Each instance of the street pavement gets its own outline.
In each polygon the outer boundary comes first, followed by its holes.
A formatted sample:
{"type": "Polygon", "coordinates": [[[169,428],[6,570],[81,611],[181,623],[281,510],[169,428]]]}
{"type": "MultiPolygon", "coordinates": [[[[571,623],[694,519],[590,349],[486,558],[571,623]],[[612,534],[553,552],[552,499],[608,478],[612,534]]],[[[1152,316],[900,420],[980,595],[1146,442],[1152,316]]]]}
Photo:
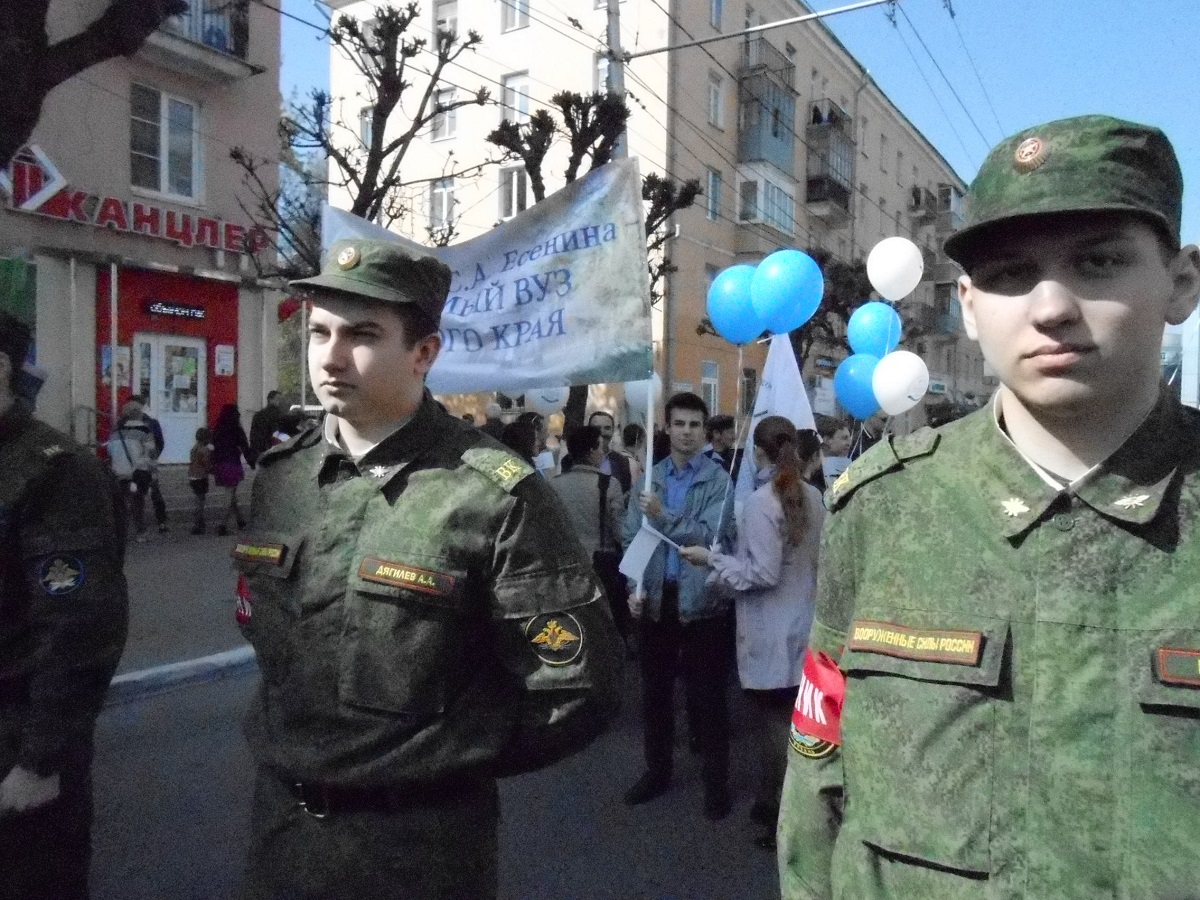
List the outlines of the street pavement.
{"type": "MultiPolygon", "coordinates": [[[[126,568],[131,594],[130,636],[115,690],[99,720],[96,737],[96,805],[93,883],[95,900],[223,900],[235,896],[245,848],[253,771],[239,725],[258,676],[233,617],[234,578],[229,555],[235,539],[191,535],[178,524],[170,532],[130,546],[126,568]],[[198,657],[211,658],[208,665],[188,665],[198,657]]],[[[779,897],[773,856],[752,846],[757,829],[748,819],[753,772],[740,695],[732,686],[734,814],[720,824],[702,818],[698,758],[678,749],[676,783],[666,796],[636,809],[625,808],[619,798],[642,771],[636,665],[627,666],[625,706],[614,728],[584,752],[549,769],[502,781],[501,898],[511,900],[768,900],[779,897]]]]}

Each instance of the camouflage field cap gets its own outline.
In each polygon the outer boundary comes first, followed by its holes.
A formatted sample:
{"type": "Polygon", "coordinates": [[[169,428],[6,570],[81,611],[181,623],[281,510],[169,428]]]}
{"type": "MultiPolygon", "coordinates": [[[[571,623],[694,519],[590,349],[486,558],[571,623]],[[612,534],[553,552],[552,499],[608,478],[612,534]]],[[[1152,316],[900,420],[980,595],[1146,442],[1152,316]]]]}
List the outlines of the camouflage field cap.
{"type": "Polygon", "coordinates": [[[966,201],[966,218],[961,228],[943,243],[946,254],[961,263],[969,248],[988,226],[1017,217],[1068,212],[1103,211],[1127,211],[1146,215],[1165,227],[1167,234],[1178,241],[1181,226],[1183,181],[1180,166],[1169,140],[1160,129],[1105,116],[1089,115],[1055,121],[1025,130],[1005,140],[991,151],[970,187],[966,201]]]}
{"type": "Polygon", "coordinates": [[[335,242],[329,250],[321,274],[290,282],[291,287],[307,293],[337,292],[397,304],[414,304],[437,321],[441,315],[451,284],[451,271],[446,265],[430,255],[414,251],[396,242],[373,239],[348,239],[335,242]]]}

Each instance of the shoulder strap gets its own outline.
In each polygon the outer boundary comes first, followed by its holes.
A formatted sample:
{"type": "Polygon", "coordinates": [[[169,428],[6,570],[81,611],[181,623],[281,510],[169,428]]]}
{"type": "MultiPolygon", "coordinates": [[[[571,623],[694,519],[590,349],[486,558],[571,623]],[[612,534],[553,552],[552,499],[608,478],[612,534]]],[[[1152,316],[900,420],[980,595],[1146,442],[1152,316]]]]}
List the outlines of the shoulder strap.
{"type": "Polygon", "coordinates": [[[511,492],[521,480],[535,473],[535,469],[520,459],[502,449],[480,446],[467,449],[462,455],[462,459],[465,464],[478,471],[506,492],[511,492]]]}

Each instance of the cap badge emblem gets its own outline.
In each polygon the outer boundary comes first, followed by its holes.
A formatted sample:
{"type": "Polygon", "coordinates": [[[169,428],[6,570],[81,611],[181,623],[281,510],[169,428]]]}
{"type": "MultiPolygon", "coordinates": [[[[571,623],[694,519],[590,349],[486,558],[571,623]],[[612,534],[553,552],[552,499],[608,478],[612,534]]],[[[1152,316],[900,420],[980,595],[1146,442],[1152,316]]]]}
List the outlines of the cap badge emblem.
{"type": "Polygon", "coordinates": [[[1146,493],[1139,495],[1131,495],[1123,497],[1115,501],[1113,505],[1117,506],[1125,510],[1131,510],[1143,507],[1150,498],[1146,493]]]}
{"type": "Polygon", "coordinates": [[[336,259],[336,263],[341,269],[346,270],[352,269],[360,263],[361,256],[357,248],[352,246],[342,248],[336,259]]]}
{"type": "Polygon", "coordinates": [[[1025,172],[1032,172],[1043,164],[1049,156],[1049,150],[1046,144],[1039,137],[1030,137],[1023,141],[1016,149],[1014,155],[1014,164],[1018,171],[1025,172]]]}

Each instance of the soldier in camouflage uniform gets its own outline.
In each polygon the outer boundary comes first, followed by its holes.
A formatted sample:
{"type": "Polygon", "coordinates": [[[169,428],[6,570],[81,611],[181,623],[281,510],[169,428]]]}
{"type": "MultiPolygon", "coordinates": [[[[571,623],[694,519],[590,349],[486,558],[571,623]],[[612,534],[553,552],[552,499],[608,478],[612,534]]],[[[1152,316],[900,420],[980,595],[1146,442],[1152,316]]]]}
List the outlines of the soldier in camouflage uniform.
{"type": "Polygon", "coordinates": [[[122,568],[124,541],[123,505],[109,471],[92,455],[60,433],[36,421],[14,397],[14,382],[29,349],[30,331],[23,323],[0,311],[0,895],[7,900],[75,900],[87,897],[92,807],[91,765],[94,724],[124,646],[128,619],[127,590],[122,568]]]}
{"type": "Polygon", "coordinates": [[[451,272],[433,257],[412,255],[391,242],[360,240],[334,244],[322,274],[294,284],[312,299],[308,364],[316,394],[328,413],[323,421],[264,454],[253,489],[251,518],[234,551],[239,577],[238,622],[257,653],[263,681],[248,718],[247,735],[259,765],[245,898],[489,898],[496,893],[498,801],[495,778],[545,766],[583,748],[613,719],[619,703],[621,647],[606,603],[564,511],[542,478],[502,446],[439,407],[424,389],[424,379],[440,348],[437,326],[451,272]]]}
{"type": "Polygon", "coordinates": [[[966,271],[958,285],[965,326],[1003,382],[992,404],[956,423],[883,442],[849,468],[829,492],[817,612],[793,720],[790,760],[779,826],[779,860],[783,897],[939,900],[1034,898],[1195,898],[1200,889],[1200,417],[1160,383],[1159,356],[1163,324],[1183,322],[1200,293],[1200,250],[1179,245],[1183,178],[1173,150],[1160,130],[1090,115],[1028,129],[993,149],[971,187],[964,227],[946,242],[946,250],[966,271]]]}

